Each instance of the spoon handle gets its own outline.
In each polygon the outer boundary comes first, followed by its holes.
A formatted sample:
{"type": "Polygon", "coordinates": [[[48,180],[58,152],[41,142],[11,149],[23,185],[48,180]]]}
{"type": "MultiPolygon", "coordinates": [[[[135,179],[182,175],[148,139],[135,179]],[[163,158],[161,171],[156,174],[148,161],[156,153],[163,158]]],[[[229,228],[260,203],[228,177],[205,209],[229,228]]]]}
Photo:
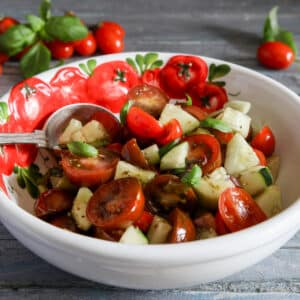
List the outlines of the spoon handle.
{"type": "Polygon", "coordinates": [[[41,130],[36,130],[36,131],[29,133],[0,133],[0,145],[11,144],[36,144],[40,147],[47,147],[47,142],[45,132],[41,130]]]}

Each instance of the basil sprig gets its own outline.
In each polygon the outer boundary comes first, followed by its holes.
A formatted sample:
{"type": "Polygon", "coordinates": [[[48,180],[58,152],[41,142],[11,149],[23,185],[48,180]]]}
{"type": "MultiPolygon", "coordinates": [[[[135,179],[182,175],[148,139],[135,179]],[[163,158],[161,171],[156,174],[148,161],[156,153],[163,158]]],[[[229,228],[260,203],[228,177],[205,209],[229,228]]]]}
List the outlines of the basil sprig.
{"type": "Polygon", "coordinates": [[[68,143],[67,146],[70,152],[71,152],[76,155],[84,157],[96,157],[98,154],[98,149],[93,146],[84,142],[74,141],[75,142],[68,143]]]}
{"type": "Polygon", "coordinates": [[[224,81],[216,81],[214,80],[222,77],[228,74],[231,70],[230,66],[226,64],[223,64],[217,65],[213,63],[211,65],[210,63],[209,70],[208,81],[211,83],[215,84],[222,87],[225,86],[226,82],[224,81]]]}

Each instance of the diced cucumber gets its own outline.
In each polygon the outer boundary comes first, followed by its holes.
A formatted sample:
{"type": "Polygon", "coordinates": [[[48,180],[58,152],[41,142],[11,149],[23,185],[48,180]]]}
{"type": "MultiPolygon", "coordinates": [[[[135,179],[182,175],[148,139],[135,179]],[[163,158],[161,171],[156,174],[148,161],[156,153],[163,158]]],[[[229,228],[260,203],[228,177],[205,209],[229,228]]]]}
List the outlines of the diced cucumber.
{"type": "Polygon", "coordinates": [[[95,120],[91,120],[82,127],[81,130],[80,130],[83,135],[84,136],[87,143],[93,143],[97,141],[101,141],[103,140],[107,141],[110,138],[109,135],[103,125],[99,122],[95,120]]]}
{"type": "Polygon", "coordinates": [[[240,133],[245,139],[248,135],[250,127],[251,119],[249,116],[237,110],[227,107],[224,111],[218,118],[219,119],[223,121],[235,132],[240,133]]]}
{"type": "Polygon", "coordinates": [[[89,230],[92,224],[91,223],[88,219],[86,213],[86,209],[89,201],[93,194],[91,190],[85,187],[81,187],[78,191],[78,192],[74,200],[71,212],[72,216],[76,223],[79,229],[85,231],[89,230]]]}
{"type": "Polygon", "coordinates": [[[164,107],[164,108],[160,116],[159,120],[162,124],[166,124],[167,123],[172,119],[177,119],[179,122],[182,128],[183,134],[185,134],[192,131],[198,127],[199,127],[199,121],[194,117],[190,114],[185,111],[179,106],[169,103],[164,107]]]}
{"type": "Polygon", "coordinates": [[[233,137],[228,143],[225,158],[224,166],[227,171],[230,175],[237,176],[242,172],[246,170],[259,164],[259,160],[256,154],[252,148],[242,136],[237,132],[233,137]]]}
{"type": "Polygon", "coordinates": [[[146,159],[150,165],[154,165],[159,163],[160,159],[159,150],[159,146],[158,148],[157,144],[154,144],[142,150],[143,153],[146,159]]]}
{"type": "Polygon", "coordinates": [[[246,101],[234,100],[232,100],[225,103],[224,108],[230,107],[231,108],[239,111],[245,114],[246,114],[250,111],[251,107],[251,103],[246,101]]]}
{"type": "Polygon", "coordinates": [[[170,170],[174,169],[185,168],[186,166],[186,159],[188,155],[189,147],[189,146],[188,142],[183,142],[173,148],[168,152],[161,158],[160,167],[161,170],[170,170]]]}
{"type": "Polygon", "coordinates": [[[280,157],[277,155],[273,155],[267,158],[267,165],[270,170],[271,171],[274,182],[276,182],[279,173],[280,165],[280,157]]]}
{"type": "Polygon", "coordinates": [[[281,193],[279,186],[275,185],[270,185],[272,186],[267,187],[264,192],[257,196],[255,199],[256,202],[264,212],[268,218],[269,218],[277,214],[282,210],[282,206],[281,193]]]}
{"type": "Polygon", "coordinates": [[[267,186],[273,184],[273,180],[272,175],[269,169],[269,168],[262,166],[258,166],[253,168],[242,173],[239,178],[239,181],[244,189],[253,196],[257,195],[265,190],[267,186]]]}
{"type": "Polygon", "coordinates": [[[80,142],[86,142],[86,138],[85,137],[81,131],[81,130],[74,132],[71,136],[71,141],[80,142]]]}
{"type": "Polygon", "coordinates": [[[79,120],[73,119],[71,119],[69,123],[61,135],[60,134],[59,140],[59,144],[66,144],[72,141],[71,137],[73,133],[80,130],[82,128],[82,124],[79,120]]]}
{"type": "Polygon", "coordinates": [[[195,130],[189,133],[188,135],[192,135],[205,134],[212,135],[212,133],[208,130],[204,128],[200,128],[200,127],[195,130]]]}
{"type": "Polygon", "coordinates": [[[143,169],[124,161],[119,161],[116,168],[115,176],[114,178],[116,179],[128,177],[134,177],[138,179],[142,184],[145,184],[155,177],[156,173],[153,171],[143,169]]]}
{"type": "Polygon", "coordinates": [[[217,236],[217,234],[215,230],[213,229],[215,228],[201,228],[197,230],[197,239],[201,240],[202,239],[207,239],[212,238],[217,236]]]}
{"type": "Polygon", "coordinates": [[[148,231],[147,236],[150,244],[158,244],[165,243],[167,240],[168,236],[172,229],[172,226],[163,218],[156,215],[155,215],[148,231]]]}
{"type": "Polygon", "coordinates": [[[53,188],[61,189],[63,190],[67,190],[71,191],[76,189],[76,186],[72,184],[66,176],[50,176],[50,182],[53,188]]]}
{"type": "Polygon", "coordinates": [[[137,245],[140,244],[140,245],[144,244],[148,244],[148,241],[146,237],[140,229],[131,225],[125,231],[121,237],[119,241],[120,243],[129,244],[133,244],[137,245]]]}
{"type": "Polygon", "coordinates": [[[234,187],[234,185],[226,171],[223,167],[219,167],[209,174],[205,176],[200,179],[199,183],[193,186],[195,191],[199,198],[201,205],[206,208],[211,209],[216,209],[218,206],[218,200],[220,195],[225,189],[230,187],[234,187]]]}

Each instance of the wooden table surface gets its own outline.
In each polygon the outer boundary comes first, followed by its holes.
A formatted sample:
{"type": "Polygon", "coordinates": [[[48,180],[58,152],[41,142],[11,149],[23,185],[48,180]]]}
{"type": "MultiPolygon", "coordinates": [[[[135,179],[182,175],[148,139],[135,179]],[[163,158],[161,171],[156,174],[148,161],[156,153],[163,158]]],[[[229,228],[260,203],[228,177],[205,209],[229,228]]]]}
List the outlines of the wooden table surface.
{"type": "MultiPolygon", "coordinates": [[[[126,51],[145,50],[183,52],[209,56],[234,62],[256,70],[279,81],[297,93],[300,94],[300,72],[295,65],[285,71],[270,71],[259,66],[255,58],[256,49],[259,43],[264,19],[270,8],[274,5],[274,1],[248,0],[241,1],[227,0],[212,0],[208,1],[192,0],[181,1],[177,0],[141,0],[108,0],[104,1],[88,0],[81,1],[69,0],[53,1],[54,14],[61,14],[71,9],[89,24],[95,24],[102,20],[110,19],[121,23],[127,31],[126,42],[126,51]]],[[[249,269],[220,281],[185,289],[158,291],[137,291],[105,286],[70,275],[48,264],[25,248],[0,224],[0,299],[146,299],[274,299],[300,299],[300,233],[270,257],[249,269]]],[[[300,48],[300,0],[276,1],[280,8],[279,12],[281,25],[293,32],[300,48]]],[[[23,21],[26,13],[37,13],[39,1],[31,0],[0,0],[0,15],[11,15],[23,21]]],[[[4,65],[4,74],[0,78],[0,95],[4,94],[8,88],[21,79],[17,64],[12,62],[4,65]]]]}

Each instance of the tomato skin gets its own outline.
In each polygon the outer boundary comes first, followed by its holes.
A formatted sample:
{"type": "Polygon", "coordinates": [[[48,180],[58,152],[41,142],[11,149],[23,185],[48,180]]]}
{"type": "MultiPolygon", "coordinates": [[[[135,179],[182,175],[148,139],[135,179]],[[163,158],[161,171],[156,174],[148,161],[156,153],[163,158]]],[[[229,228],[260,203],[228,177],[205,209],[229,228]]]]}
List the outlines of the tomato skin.
{"type": "Polygon", "coordinates": [[[94,36],[90,31],[88,34],[84,39],[77,41],[76,42],[74,46],[76,52],[82,56],[88,56],[92,55],[96,52],[97,46],[96,41],[94,36]]]}
{"type": "Polygon", "coordinates": [[[208,72],[208,68],[206,62],[202,59],[198,57],[194,56],[181,55],[177,55],[170,58],[166,65],[161,69],[160,74],[160,84],[162,88],[167,94],[170,98],[185,98],[185,93],[186,95],[188,85],[192,85],[200,82],[204,82],[207,76],[208,72]]]}
{"type": "Polygon", "coordinates": [[[15,145],[3,145],[1,150],[0,151],[0,156],[1,174],[7,175],[7,176],[11,174],[13,170],[16,160],[17,155],[16,153],[16,149],[15,145]]]}
{"type": "Polygon", "coordinates": [[[218,235],[222,235],[226,234],[230,232],[226,226],[219,211],[220,210],[218,210],[215,216],[216,231],[218,235]]]}
{"type": "Polygon", "coordinates": [[[267,166],[267,161],[265,156],[263,152],[257,149],[253,148],[253,149],[257,156],[259,160],[260,164],[260,165],[265,166],[267,166]]]}
{"type": "Polygon", "coordinates": [[[218,130],[214,129],[211,129],[211,131],[213,134],[217,139],[221,145],[225,145],[229,143],[229,141],[233,138],[234,134],[233,132],[222,132],[218,130]]]}
{"type": "Polygon", "coordinates": [[[127,115],[126,120],[126,121],[128,128],[133,135],[140,138],[151,139],[157,139],[163,134],[164,130],[160,123],[153,117],[138,107],[131,107],[127,115]]]}
{"type": "Polygon", "coordinates": [[[251,195],[241,188],[235,187],[231,188],[228,188],[222,192],[219,198],[218,206],[220,214],[227,228],[232,232],[238,231],[257,224],[266,220],[267,218],[265,214],[252,198],[251,195]]]}
{"type": "Polygon", "coordinates": [[[198,106],[192,105],[183,105],[182,108],[184,110],[196,118],[200,121],[201,121],[207,118],[208,114],[207,112],[202,109],[198,106]]]}
{"type": "Polygon", "coordinates": [[[198,164],[202,169],[203,174],[207,174],[211,172],[215,169],[221,166],[222,161],[220,144],[214,136],[206,134],[197,134],[199,135],[194,135],[186,137],[185,139],[189,144],[190,147],[187,160],[189,164],[198,164]]]}
{"type": "Polygon", "coordinates": [[[164,130],[162,134],[157,140],[158,144],[161,145],[165,145],[177,139],[182,137],[183,134],[181,125],[177,119],[173,119],[164,125],[163,130],[164,130]]]}
{"type": "Polygon", "coordinates": [[[124,48],[124,41],[125,31],[123,27],[117,23],[109,21],[105,21],[99,24],[99,26],[94,33],[97,44],[98,47],[101,52],[105,54],[122,52],[124,48]]]}
{"type": "Polygon", "coordinates": [[[134,222],[134,226],[138,227],[139,229],[145,233],[146,232],[147,232],[153,220],[154,216],[154,215],[149,212],[145,210],[144,211],[141,216],[138,220],[134,222]]]}
{"type": "Polygon", "coordinates": [[[228,101],[228,97],[225,89],[215,84],[206,82],[201,82],[189,86],[187,93],[192,99],[193,105],[198,106],[204,111],[208,113],[211,113],[215,111],[223,108],[224,104],[228,101]]]}
{"type": "Polygon", "coordinates": [[[123,61],[113,61],[104,63],[96,67],[92,75],[88,79],[87,83],[88,93],[89,99],[93,100],[96,103],[105,107],[113,112],[118,113],[126,102],[127,98],[128,91],[133,87],[139,83],[138,75],[131,66],[127,63],[123,61]]]}
{"type": "Polygon", "coordinates": [[[0,65],[0,75],[4,74],[3,73],[3,68],[1,64],[0,65]]]}
{"type": "Polygon", "coordinates": [[[57,227],[68,230],[73,232],[77,232],[78,231],[76,225],[74,221],[70,216],[66,215],[63,215],[55,217],[50,221],[50,225],[51,224],[57,227]]]}
{"type": "Polygon", "coordinates": [[[107,149],[116,153],[119,155],[121,155],[121,153],[123,146],[121,143],[114,143],[107,145],[106,148],[107,149]]]}
{"type": "Polygon", "coordinates": [[[173,228],[168,238],[168,242],[171,243],[178,243],[192,241],[196,239],[196,232],[195,227],[190,217],[185,213],[178,208],[174,208],[169,217],[170,222],[173,226],[173,228]]]}
{"type": "Polygon", "coordinates": [[[74,51],[74,47],[72,43],[68,42],[64,42],[57,40],[55,40],[48,43],[47,44],[48,47],[51,52],[52,56],[56,59],[67,59],[73,56],[74,51]]]}
{"type": "Polygon", "coordinates": [[[87,216],[91,223],[94,225],[104,229],[109,229],[126,228],[140,218],[144,210],[144,205],[145,201],[141,184],[136,178],[128,177],[114,180],[100,186],[94,193],[88,203],[87,210],[87,216]]]}
{"type": "Polygon", "coordinates": [[[7,61],[9,60],[9,56],[4,53],[1,53],[0,51],[0,64],[2,68],[2,64],[3,64],[7,61]]]}
{"type": "Polygon", "coordinates": [[[15,19],[9,16],[6,16],[0,19],[0,34],[2,34],[8,30],[10,28],[15,25],[19,24],[19,22],[15,19]]]}
{"type": "Polygon", "coordinates": [[[285,69],[289,67],[294,61],[295,57],[293,50],[287,45],[279,41],[270,41],[268,42],[262,43],[257,50],[257,58],[261,65],[271,69],[285,69]]]}
{"type": "Polygon", "coordinates": [[[103,148],[99,148],[99,153],[97,157],[91,157],[85,158],[74,155],[68,152],[63,152],[62,157],[61,164],[64,172],[71,182],[79,186],[83,186],[92,187],[104,183],[108,181],[113,177],[115,170],[117,164],[119,160],[119,156],[113,152],[103,148]]]}
{"type": "Polygon", "coordinates": [[[264,126],[259,133],[256,134],[253,138],[251,142],[251,146],[256,149],[262,151],[265,156],[268,157],[272,155],[275,149],[275,143],[276,145],[275,137],[272,131],[269,126],[264,126]]]}
{"type": "Polygon", "coordinates": [[[146,70],[143,74],[141,79],[142,81],[142,83],[150,85],[155,87],[160,88],[160,68],[156,68],[151,70],[146,70]]]}

